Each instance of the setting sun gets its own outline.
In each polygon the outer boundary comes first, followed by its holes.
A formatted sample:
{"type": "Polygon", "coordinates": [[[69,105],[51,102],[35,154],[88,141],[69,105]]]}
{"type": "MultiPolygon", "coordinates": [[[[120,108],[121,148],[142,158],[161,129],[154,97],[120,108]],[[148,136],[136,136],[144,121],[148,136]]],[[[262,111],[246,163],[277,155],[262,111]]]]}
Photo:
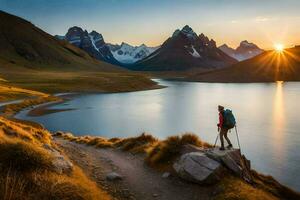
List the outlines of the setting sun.
{"type": "Polygon", "coordinates": [[[283,44],[278,44],[280,43],[274,45],[276,51],[281,52],[285,49],[284,48],[283,44]]]}

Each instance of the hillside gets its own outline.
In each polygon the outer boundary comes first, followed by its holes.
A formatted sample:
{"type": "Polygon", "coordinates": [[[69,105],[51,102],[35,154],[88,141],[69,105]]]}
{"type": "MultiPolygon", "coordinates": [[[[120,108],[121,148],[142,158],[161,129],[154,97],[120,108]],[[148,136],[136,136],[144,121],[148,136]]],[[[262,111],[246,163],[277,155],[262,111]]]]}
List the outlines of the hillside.
{"type": "Polygon", "coordinates": [[[211,39],[211,40],[203,34],[197,35],[192,29],[192,28],[187,25],[180,30],[176,30],[171,37],[164,42],[161,47],[145,58],[139,61],[129,68],[133,69],[145,71],[185,71],[193,68],[200,69],[212,69],[225,67],[237,62],[234,58],[232,58],[226,54],[216,47],[216,42],[211,39]]]}
{"type": "Polygon", "coordinates": [[[94,59],[85,52],[69,43],[65,41],[61,41],[41,30],[29,22],[25,20],[7,13],[0,11],[0,78],[4,79],[6,84],[20,86],[27,89],[31,89],[49,92],[82,91],[127,91],[147,89],[155,87],[155,83],[142,75],[132,73],[122,68],[94,59]]]}
{"type": "Polygon", "coordinates": [[[204,73],[200,73],[186,77],[188,78],[185,79],[194,81],[215,82],[263,82],[286,81],[300,81],[300,47],[293,47],[295,48],[286,49],[282,52],[272,51],[268,51],[261,54],[251,59],[240,62],[228,68],[208,72],[204,73]]]}

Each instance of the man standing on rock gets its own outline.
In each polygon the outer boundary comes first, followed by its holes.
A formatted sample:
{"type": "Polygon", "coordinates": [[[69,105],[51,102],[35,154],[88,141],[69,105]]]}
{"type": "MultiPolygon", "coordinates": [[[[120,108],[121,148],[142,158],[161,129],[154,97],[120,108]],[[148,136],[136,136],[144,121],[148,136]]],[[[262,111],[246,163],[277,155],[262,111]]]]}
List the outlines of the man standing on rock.
{"type": "Polygon", "coordinates": [[[224,145],[224,138],[222,137],[226,137],[225,138],[228,143],[228,144],[227,148],[231,148],[232,147],[232,143],[231,142],[227,136],[228,130],[233,127],[227,127],[226,124],[226,119],[224,115],[225,114],[224,107],[220,105],[218,106],[219,116],[219,123],[217,124],[218,128],[218,132],[220,132],[220,137],[221,145],[220,150],[225,150],[224,145]]]}

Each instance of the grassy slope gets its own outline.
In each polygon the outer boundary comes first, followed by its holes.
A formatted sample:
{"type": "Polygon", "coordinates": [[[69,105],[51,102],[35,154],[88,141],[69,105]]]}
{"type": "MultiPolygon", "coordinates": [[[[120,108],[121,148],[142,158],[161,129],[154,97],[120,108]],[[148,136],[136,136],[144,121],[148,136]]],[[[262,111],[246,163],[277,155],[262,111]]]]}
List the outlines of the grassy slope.
{"type": "Polygon", "coordinates": [[[0,102],[5,101],[14,100],[27,97],[41,97],[46,96],[48,95],[44,93],[31,90],[21,89],[23,88],[13,87],[5,84],[7,83],[3,82],[0,85],[0,102]]]}
{"type": "Polygon", "coordinates": [[[80,49],[64,41],[60,41],[39,29],[29,22],[15,16],[0,11],[0,78],[6,80],[8,84],[25,88],[30,89],[47,92],[89,91],[129,91],[155,88],[155,83],[146,76],[128,71],[120,67],[96,60],[80,49]]]}
{"type": "Polygon", "coordinates": [[[48,131],[38,126],[34,126],[22,123],[23,122],[15,122],[2,117],[0,117],[0,174],[0,190],[1,198],[6,199],[60,199],[100,199],[107,200],[111,199],[109,195],[97,187],[95,183],[88,179],[76,165],[70,173],[64,173],[60,174],[54,171],[52,165],[52,155],[43,148],[42,146],[46,144],[56,148],[52,143],[51,135],[48,131]]]}
{"type": "Polygon", "coordinates": [[[187,80],[211,82],[271,82],[279,80],[282,81],[300,81],[300,50],[299,46],[294,48],[286,49],[283,53],[279,53],[275,51],[269,51],[250,59],[236,64],[228,68],[223,69],[204,73],[200,73],[187,77],[187,80]]]}

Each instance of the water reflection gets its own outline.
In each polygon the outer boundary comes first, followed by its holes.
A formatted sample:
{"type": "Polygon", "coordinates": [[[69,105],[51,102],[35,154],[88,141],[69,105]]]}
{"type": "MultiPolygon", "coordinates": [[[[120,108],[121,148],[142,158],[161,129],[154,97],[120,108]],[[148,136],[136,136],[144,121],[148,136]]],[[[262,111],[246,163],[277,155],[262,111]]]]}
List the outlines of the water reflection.
{"type": "Polygon", "coordinates": [[[286,121],[285,116],[284,104],[283,89],[284,82],[282,81],[277,81],[276,85],[276,89],[274,97],[273,106],[272,125],[272,131],[271,129],[273,143],[272,141],[274,155],[278,158],[277,160],[278,164],[282,163],[284,155],[283,150],[284,152],[283,146],[284,148],[284,129],[286,121]]]}

